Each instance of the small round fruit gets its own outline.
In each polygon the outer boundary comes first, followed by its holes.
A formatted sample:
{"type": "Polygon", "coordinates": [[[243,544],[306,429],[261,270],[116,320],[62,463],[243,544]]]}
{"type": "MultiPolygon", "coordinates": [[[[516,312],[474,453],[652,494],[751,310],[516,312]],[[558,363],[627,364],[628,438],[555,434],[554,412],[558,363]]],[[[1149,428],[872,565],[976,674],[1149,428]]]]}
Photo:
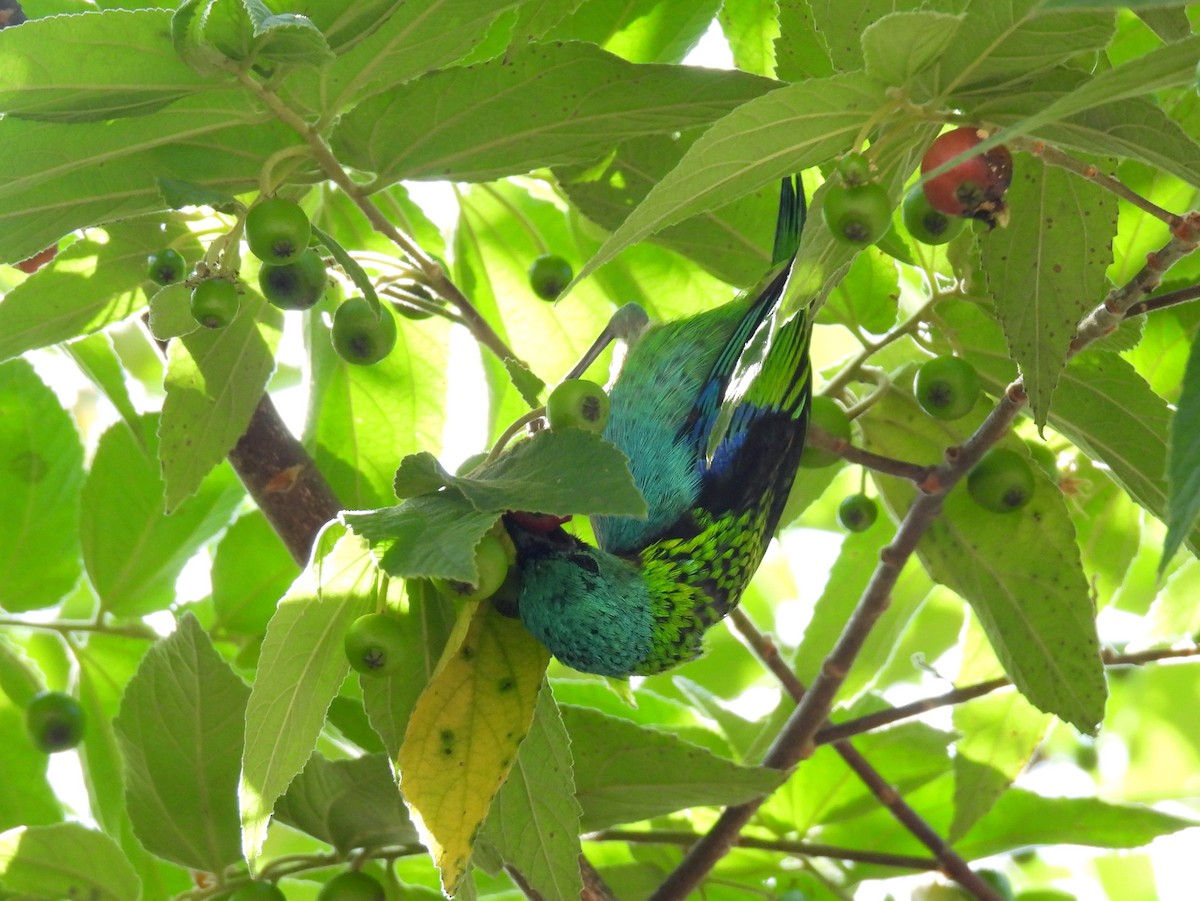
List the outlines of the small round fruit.
{"type": "Polygon", "coordinates": [[[916,240],[927,245],[943,245],[954,239],[966,227],[963,218],[949,216],[933,207],[921,188],[915,187],[906,194],[902,209],[903,221],[908,232],[916,240]]]}
{"type": "Polygon", "coordinates": [[[978,505],[992,512],[1003,513],[1016,511],[1028,503],[1034,492],[1034,478],[1032,470],[1024,458],[1017,452],[1007,448],[992,448],[968,475],[967,484],[969,494],[978,505]]]}
{"type": "Polygon", "coordinates": [[[274,883],[259,881],[255,881],[241,886],[229,897],[229,901],[286,901],[286,896],[274,883]]]}
{"type": "Polygon", "coordinates": [[[591,381],[583,379],[570,379],[562,382],[552,391],[547,401],[547,419],[552,430],[560,431],[566,428],[580,428],[596,433],[602,433],[608,421],[609,407],[609,398],[601,386],[591,381]]]}
{"type": "Polygon", "coordinates": [[[385,613],[374,613],[362,616],[355,620],[348,629],[344,638],[344,649],[351,667],[361,674],[372,676],[384,676],[396,671],[404,659],[407,646],[406,631],[399,621],[385,613]]]}
{"type": "Polygon", "coordinates": [[[49,263],[56,257],[58,250],[58,245],[56,243],[29,257],[14,264],[16,268],[27,274],[33,274],[41,268],[49,263]]]}
{"type": "Polygon", "coordinates": [[[954,420],[966,415],[974,408],[980,394],[980,382],[977,372],[971,364],[960,358],[952,356],[939,356],[924,363],[918,368],[914,382],[914,391],[918,404],[929,415],[941,420],[954,420]]]}
{"type": "Polygon", "coordinates": [[[53,753],[69,749],[77,745],[83,737],[86,719],[83,709],[73,697],[61,692],[40,692],[31,699],[26,710],[26,726],[37,748],[47,753],[53,753]]]}
{"type": "Polygon", "coordinates": [[[550,514],[521,511],[510,511],[507,515],[508,519],[517,527],[532,532],[540,534],[550,534],[572,519],[571,515],[561,516],[550,514]]]}
{"type": "Polygon", "coordinates": [[[838,522],[846,529],[851,532],[863,532],[870,528],[877,519],[878,511],[877,503],[865,494],[859,493],[846,497],[840,504],[837,513],[838,522]]]}
{"type": "Polygon", "coordinates": [[[1001,871],[989,868],[982,868],[975,871],[977,876],[993,888],[998,895],[1005,901],[1014,901],[1014,892],[1009,878],[1001,871]]]}
{"type": "Polygon", "coordinates": [[[382,309],[380,317],[366,298],[354,297],[338,306],[334,314],[332,328],[332,341],[339,356],[348,363],[359,365],[372,365],[384,359],[394,347],[397,339],[397,328],[394,316],[386,309],[382,309]]]}
{"type": "Polygon", "coordinates": [[[842,243],[857,246],[866,246],[874,243],[885,235],[890,225],[892,206],[885,189],[878,182],[869,182],[861,185],[849,186],[834,184],[827,189],[822,206],[823,217],[834,238],[842,243]]]}
{"type": "MultiPolygon", "coordinates": [[[[435,315],[431,310],[416,306],[402,300],[396,306],[397,313],[411,321],[419,321],[428,319],[435,315]]],[[[429,303],[438,303],[423,285],[415,284],[407,287],[409,293],[429,303]]]]}
{"type": "Polygon", "coordinates": [[[545,254],[535,258],[528,271],[530,285],[535,294],[543,300],[552,301],[558,297],[574,277],[572,266],[562,257],[554,254],[545,254]]]}
{"type": "Polygon", "coordinates": [[[835,169],[843,184],[847,186],[854,186],[864,184],[869,181],[871,176],[869,160],[862,153],[848,153],[839,159],[836,164],[835,169]]]}
{"type": "MultiPolygon", "coordinates": [[[[994,226],[1006,209],[1002,198],[1012,180],[1012,156],[1003,145],[974,156],[924,182],[923,189],[931,205],[936,209],[949,215],[977,218],[994,226]]],[[[984,138],[978,128],[966,127],[947,132],[937,137],[926,152],[921,163],[921,172],[923,176],[957,156],[979,145],[984,138]]]]}
{"type": "Polygon", "coordinates": [[[376,879],[365,873],[354,871],[347,871],[334,877],[323,886],[317,897],[318,901],[386,901],[383,887],[376,879]]]}
{"type": "Polygon", "coordinates": [[[192,316],[198,323],[207,328],[216,329],[226,327],[236,316],[241,305],[237,289],[231,281],[221,278],[212,278],[199,283],[192,291],[190,304],[192,316]]]}
{"type": "Polygon", "coordinates": [[[175,249],[165,248],[148,254],[146,262],[147,277],[156,284],[163,286],[176,283],[184,277],[187,265],[183,257],[175,249]]]}
{"type": "Polygon", "coordinates": [[[475,561],[478,573],[478,583],[473,585],[468,582],[449,579],[434,579],[435,583],[441,592],[453,599],[464,602],[472,602],[487,599],[496,593],[504,583],[510,567],[509,554],[505,546],[497,536],[492,534],[485,534],[475,549],[475,561]]]}
{"type": "Polygon", "coordinates": [[[246,239],[252,253],[262,261],[275,265],[283,265],[297,261],[307,249],[311,235],[311,226],[307,216],[298,204],[275,196],[259,202],[250,209],[245,222],[246,239]]]}
{"type": "Polygon", "coordinates": [[[328,281],[324,262],[317,252],[309,250],[304,252],[296,262],[283,265],[262,264],[258,279],[261,293],[274,306],[287,310],[305,310],[315,305],[325,293],[328,281]]]}
{"type": "MultiPolygon", "coordinates": [[[[830,397],[814,396],[811,401],[809,416],[809,424],[818,428],[832,437],[849,441],[851,437],[851,423],[845,411],[837,401],[830,397]]],[[[842,458],[835,452],[812,446],[810,442],[805,446],[800,459],[800,466],[807,468],[824,468],[839,462],[842,458]]]]}

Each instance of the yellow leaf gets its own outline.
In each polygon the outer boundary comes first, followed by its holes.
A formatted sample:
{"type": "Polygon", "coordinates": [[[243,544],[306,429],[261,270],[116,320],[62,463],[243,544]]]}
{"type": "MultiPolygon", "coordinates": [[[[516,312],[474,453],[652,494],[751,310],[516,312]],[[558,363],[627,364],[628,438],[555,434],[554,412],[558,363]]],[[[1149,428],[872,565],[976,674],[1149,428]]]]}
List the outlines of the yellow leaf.
{"type": "Polygon", "coordinates": [[[398,760],[402,792],[420,825],[447,894],[455,894],[468,867],[475,838],[495,796],[508,775],[520,744],[532,722],[538,692],[550,655],[517,620],[501,616],[490,603],[483,602],[464,609],[435,672],[410,717],[398,760]]]}

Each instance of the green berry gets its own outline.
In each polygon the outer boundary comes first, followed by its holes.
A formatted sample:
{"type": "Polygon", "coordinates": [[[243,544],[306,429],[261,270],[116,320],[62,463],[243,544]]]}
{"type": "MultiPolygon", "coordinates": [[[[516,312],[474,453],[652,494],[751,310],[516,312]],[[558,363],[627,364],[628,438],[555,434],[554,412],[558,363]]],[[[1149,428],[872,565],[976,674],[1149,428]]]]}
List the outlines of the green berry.
{"type": "Polygon", "coordinates": [[[408,649],[407,632],[397,619],[385,613],[375,613],[361,616],[352,623],[344,636],[344,650],[352,668],[366,676],[384,676],[396,671],[404,659],[408,649]]]}
{"type": "Polygon", "coordinates": [[[334,877],[323,886],[317,897],[318,901],[386,901],[383,887],[376,879],[365,873],[356,871],[347,871],[334,877]]]}
{"type": "Polygon", "coordinates": [[[255,881],[241,886],[229,897],[229,901],[286,901],[286,896],[274,883],[259,881],[255,881]]]}
{"type": "Polygon", "coordinates": [[[262,200],[250,209],[245,222],[245,237],[252,253],[263,262],[275,265],[283,265],[297,261],[307,249],[311,236],[311,226],[307,216],[297,203],[276,197],[262,200]]]}
{"type": "Polygon", "coordinates": [[[384,359],[394,347],[397,339],[397,328],[394,316],[386,308],[382,308],[379,316],[366,298],[354,297],[338,306],[334,314],[332,329],[332,341],[339,356],[348,363],[359,365],[372,365],[384,359]]]}
{"type": "Polygon", "coordinates": [[[847,186],[857,186],[867,183],[871,176],[869,160],[862,154],[854,152],[846,154],[837,161],[835,169],[843,184],[847,186]]]}
{"type": "Polygon", "coordinates": [[[86,721],[83,709],[73,697],[61,692],[40,692],[31,699],[26,710],[26,723],[29,734],[38,748],[48,754],[69,749],[77,745],[83,737],[86,721]]]}
{"type": "Polygon", "coordinates": [[[434,579],[434,583],[443,594],[455,600],[466,602],[472,602],[487,599],[496,593],[504,583],[510,568],[510,553],[498,536],[489,533],[484,535],[475,551],[475,561],[478,572],[478,580],[476,584],[450,579],[434,579]]]}
{"type": "Polygon", "coordinates": [[[987,452],[979,464],[968,474],[967,485],[969,494],[978,505],[992,512],[1001,513],[1013,512],[1026,505],[1032,497],[1034,489],[1034,478],[1032,470],[1022,455],[1008,448],[994,448],[987,452]]]}
{"type": "Polygon", "coordinates": [[[530,266],[528,273],[531,288],[539,298],[549,301],[555,300],[572,280],[574,275],[571,265],[562,257],[552,254],[545,254],[536,258],[530,266]]]}
{"type": "MultiPolygon", "coordinates": [[[[416,306],[402,300],[396,304],[396,309],[399,314],[410,321],[417,321],[429,319],[435,314],[430,310],[416,306]]],[[[418,284],[406,286],[409,293],[429,303],[437,302],[425,286],[418,284]]]]}
{"type": "MultiPolygon", "coordinates": [[[[816,396],[812,398],[809,414],[809,425],[815,426],[832,437],[849,441],[851,437],[851,423],[845,411],[837,401],[828,397],[816,396]]],[[[807,444],[802,453],[799,465],[806,468],[824,468],[839,462],[842,458],[836,453],[807,444]]]]}
{"type": "Polygon", "coordinates": [[[233,282],[222,278],[212,278],[199,283],[191,292],[190,307],[193,318],[202,326],[212,329],[218,329],[227,326],[236,316],[240,307],[240,298],[236,287],[233,282]]]}
{"type": "Polygon", "coordinates": [[[178,282],[183,278],[186,270],[186,261],[178,252],[170,248],[165,248],[147,255],[147,277],[160,286],[164,286],[178,282]]]}
{"type": "Polygon", "coordinates": [[[870,528],[877,519],[878,507],[876,502],[864,494],[860,493],[846,497],[839,506],[837,513],[838,522],[846,529],[851,532],[863,532],[870,528]]]}
{"type": "Polygon", "coordinates": [[[822,205],[823,217],[834,238],[841,243],[857,246],[867,246],[880,240],[888,230],[891,220],[892,205],[885,189],[878,182],[869,182],[859,185],[849,186],[835,183],[827,189],[822,205]]]}
{"type": "Polygon", "coordinates": [[[978,374],[972,365],[961,358],[950,356],[940,356],[923,363],[917,371],[914,383],[914,392],[919,405],[928,414],[940,420],[954,420],[966,415],[974,408],[981,390],[978,374]]]}
{"type": "Polygon", "coordinates": [[[315,305],[325,293],[328,282],[324,261],[317,252],[309,250],[303,253],[297,261],[282,265],[262,264],[258,279],[261,293],[274,306],[287,310],[305,310],[315,305]]]}
{"type": "Polygon", "coordinates": [[[902,215],[905,227],[914,239],[926,245],[940,245],[948,243],[961,233],[965,225],[964,219],[950,216],[934,208],[921,187],[915,187],[906,194],[902,207],[902,215]]]}
{"type": "Polygon", "coordinates": [[[609,398],[601,386],[588,380],[580,379],[570,379],[562,382],[551,392],[546,405],[548,421],[552,430],[560,431],[566,428],[580,428],[597,433],[602,433],[607,423],[609,411],[609,398]]]}

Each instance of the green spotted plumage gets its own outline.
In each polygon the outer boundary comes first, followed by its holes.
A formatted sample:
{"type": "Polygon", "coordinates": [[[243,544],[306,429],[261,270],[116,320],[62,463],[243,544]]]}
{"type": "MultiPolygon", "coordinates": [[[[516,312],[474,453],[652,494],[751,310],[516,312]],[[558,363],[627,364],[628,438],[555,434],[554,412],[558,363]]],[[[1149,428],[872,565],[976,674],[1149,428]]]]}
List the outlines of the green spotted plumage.
{"type": "Polygon", "coordinates": [[[563,662],[577,669],[613,676],[658,673],[699,655],[705,631],[734,608],[758,567],[781,514],[803,447],[811,385],[808,357],[809,324],[801,314],[775,329],[771,321],[789,278],[803,220],[803,197],[792,179],[782,187],[775,267],[758,288],[719,308],[648,329],[630,349],[611,395],[610,419],[604,435],[628,455],[633,476],[649,507],[648,518],[595,517],[596,548],[558,529],[531,531],[510,520],[522,581],[518,612],[528,628],[563,662]],[[754,374],[738,396],[735,375],[748,370],[754,374]]]}

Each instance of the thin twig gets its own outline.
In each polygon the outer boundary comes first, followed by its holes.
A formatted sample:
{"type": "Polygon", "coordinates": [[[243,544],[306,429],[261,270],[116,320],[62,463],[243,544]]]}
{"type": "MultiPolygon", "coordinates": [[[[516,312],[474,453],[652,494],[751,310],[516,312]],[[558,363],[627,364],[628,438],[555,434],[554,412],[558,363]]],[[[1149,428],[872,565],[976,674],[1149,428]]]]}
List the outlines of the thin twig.
{"type": "MultiPolygon", "coordinates": [[[[777,852],[806,857],[819,857],[900,868],[920,870],[937,870],[938,862],[935,858],[883,853],[810,842],[755,838],[751,836],[738,836],[736,843],[737,847],[777,852]]],[[[583,836],[587,841],[620,841],[630,843],[690,846],[700,837],[697,833],[677,830],[635,830],[607,829],[583,836]]]]}
{"type": "Polygon", "coordinates": [[[906,479],[919,486],[924,485],[937,467],[915,464],[888,457],[854,446],[845,439],[834,436],[814,425],[810,424],[806,437],[806,444],[838,454],[849,462],[872,470],[906,479]]]}
{"type": "Polygon", "coordinates": [[[157,640],[160,636],[149,626],[141,622],[133,622],[121,624],[110,624],[100,620],[56,620],[43,622],[29,621],[13,617],[0,617],[0,628],[23,628],[52,631],[67,635],[78,632],[92,632],[146,640],[157,640]]]}
{"type": "Polygon", "coordinates": [[[1195,285],[1190,287],[1169,292],[1151,297],[1133,304],[1125,311],[1124,318],[1127,319],[1168,308],[1172,306],[1200,299],[1200,285],[1195,285]]]}

